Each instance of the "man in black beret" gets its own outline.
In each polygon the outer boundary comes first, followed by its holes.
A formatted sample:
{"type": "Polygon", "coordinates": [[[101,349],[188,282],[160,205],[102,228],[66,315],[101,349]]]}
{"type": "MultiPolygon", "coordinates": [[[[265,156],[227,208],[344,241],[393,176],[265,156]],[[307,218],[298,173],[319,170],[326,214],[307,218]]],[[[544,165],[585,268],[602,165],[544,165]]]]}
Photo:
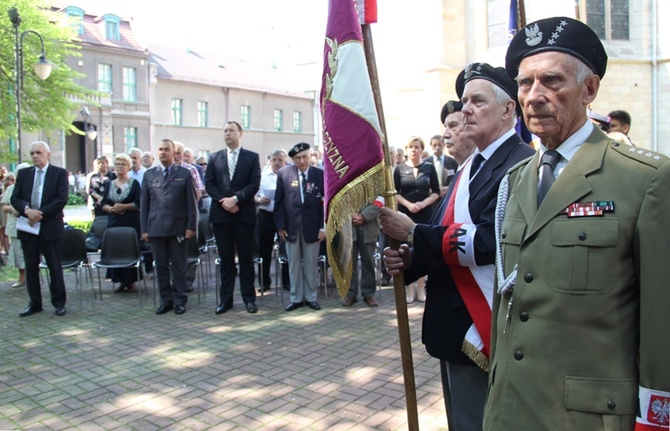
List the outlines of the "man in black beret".
{"type": "Polygon", "coordinates": [[[397,250],[385,249],[386,268],[392,275],[404,271],[406,284],[428,274],[422,332],[422,340],[429,354],[439,359],[446,410],[450,431],[481,430],[489,367],[491,316],[490,301],[493,295],[495,243],[493,223],[496,197],[500,181],[510,167],[535,153],[514,131],[516,120],[516,86],[502,68],[495,68],[485,63],[473,63],[462,71],[456,84],[456,91],[462,102],[463,134],[476,145],[475,155],[463,163],[429,224],[416,224],[403,214],[381,208],[381,222],[383,231],[394,238],[413,244],[412,249],[405,243],[397,250]]]}
{"type": "Polygon", "coordinates": [[[571,18],[559,17],[535,21],[516,34],[507,51],[506,69],[519,85],[518,97],[528,129],[540,139],[538,154],[512,168],[500,187],[496,225],[498,283],[493,306],[492,355],[490,385],[485,410],[484,429],[488,431],[563,429],[577,431],[613,429],[626,431],[667,429],[670,400],[670,288],[670,265],[666,262],[670,252],[670,198],[670,165],[668,157],[611,140],[587,119],[586,108],[595,98],[606,69],[607,55],[597,35],[586,25],[571,18]]]}
{"type": "Polygon", "coordinates": [[[441,114],[441,121],[444,126],[444,131],[442,137],[444,143],[450,156],[456,160],[459,170],[467,160],[474,153],[475,147],[474,142],[465,136],[462,110],[463,104],[459,101],[450,100],[443,106],[441,114]]]}
{"type": "Polygon", "coordinates": [[[324,213],[324,174],[322,169],[310,165],[310,145],[306,143],[298,143],[291,148],[288,153],[294,164],[286,166],[278,171],[273,215],[278,234],[282,240],[286,241],[286,246],[289,263],[290,286],[290,301],[285,311],[292,311],[304,305],[314,310],[322,309],[317,301],[317,266],[320,244],[325,238],[324,213]]]}

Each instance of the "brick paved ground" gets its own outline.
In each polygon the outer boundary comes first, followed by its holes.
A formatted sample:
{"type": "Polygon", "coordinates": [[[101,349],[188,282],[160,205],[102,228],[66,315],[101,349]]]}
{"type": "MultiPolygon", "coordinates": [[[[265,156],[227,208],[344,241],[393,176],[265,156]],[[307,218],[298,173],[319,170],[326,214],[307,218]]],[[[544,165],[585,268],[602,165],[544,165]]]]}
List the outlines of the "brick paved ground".
{"type": "MultiPolygon", "coordinates": [[[[151,294],[140,308],[136,294],[111,294],[111,283],[104,284],[104,299],[91,304],[90,286],[85,283],[83,303],[80,308],[72,274],[67,274],[68,316],[56,318],[44,288],[45,312],[19,319],[18,312],[28,304],[25,289],[10,289],[10,283],[0,283],[0,331],[0,430],[292,430],[407,430],[403,382],[392,289],[384,288],[379,307],[370,309],[361,300],[350,309],[342,307],[332,288],[326,301],[320,291],[321,312],[304,307],[288,314],[273,290],[259,305],[259,314],[251,315],[245,311],[237,290],[234,310],[216,317],[213,284],[199,306],[195,294],[191,294],[186,314],[155,316],[151,294]]],[[[421,303],[409,305],[419,414],[422,430],[446,430],[438,363],[427,355],[420,341],[421,303]]]]}

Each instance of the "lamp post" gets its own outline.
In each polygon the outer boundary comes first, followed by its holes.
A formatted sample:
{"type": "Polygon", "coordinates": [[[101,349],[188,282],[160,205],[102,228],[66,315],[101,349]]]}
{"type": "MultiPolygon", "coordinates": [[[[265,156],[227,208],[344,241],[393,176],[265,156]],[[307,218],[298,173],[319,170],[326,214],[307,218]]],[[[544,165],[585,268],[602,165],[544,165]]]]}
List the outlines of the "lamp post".
{"type": "Polygon", "coordinates": [[[18,150],[18,162],[21,163],[21,92],[23,89],[24,73],[23,68],[23,39],[28,34],[34,34],[39,38],[41,46],[41,53],[38,61],[34,66],[35,74],[42,80],[47,79],[51,72],[51,65],[47,62],[44,50],[44,42],[40,34],[32,30],[27,30],[19,34],[19,26],[21,22],[21,18],[16,8],[12,7],[8,11],[9,16],[14,28],[15,34],[15,78],[16,111],[17,133],[16,141],[18,150]]]}

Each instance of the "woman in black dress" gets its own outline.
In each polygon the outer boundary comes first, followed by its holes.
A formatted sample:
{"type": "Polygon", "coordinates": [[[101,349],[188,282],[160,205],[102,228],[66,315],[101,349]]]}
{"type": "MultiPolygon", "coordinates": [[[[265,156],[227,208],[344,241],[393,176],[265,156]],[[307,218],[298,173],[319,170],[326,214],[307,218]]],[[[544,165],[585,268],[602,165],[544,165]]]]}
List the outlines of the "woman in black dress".
{"type": "MultiPolygon", "coordinates": [[[[439,184],[436,172],[432,164],[420,160],[426,145],[420,137],[412,137],[405,146],[405,152],[407,156],[407,161],[396,166],[394,172],[394,179],[396,191],[396,198],[399,211],[406,214],[416,223],[428,224],[432,215],[434,204],[439,197],[439,184]]],[[[421,277],[417,282],[419,289],[415,292],[414,285],[409,285],[406,291],[406,299],[408,303],[413,302],[417,297],[419,301],[425,301],[425,278],[421,277]]]]}
{"type": "MultiPolygon", "coordinates": [[[[135,229],[139,242],[140,236],[140,202],[141,190],[139,182],[129,177],[128,173],[131,168],[131,158],[125,154],[119,154],[114,157],[114,162],[117,175],[116,179],[110,182],[101,201],[101,208],[108,217],[108,228],[115,227],[131,227],[135,229]]],[[[137,278],[137,270],[130,268],[110,269],[110,275],[113,283],[121,283],[113,292],[118,293],[126,290],[130,292],[134,291],[137,278]]]]}

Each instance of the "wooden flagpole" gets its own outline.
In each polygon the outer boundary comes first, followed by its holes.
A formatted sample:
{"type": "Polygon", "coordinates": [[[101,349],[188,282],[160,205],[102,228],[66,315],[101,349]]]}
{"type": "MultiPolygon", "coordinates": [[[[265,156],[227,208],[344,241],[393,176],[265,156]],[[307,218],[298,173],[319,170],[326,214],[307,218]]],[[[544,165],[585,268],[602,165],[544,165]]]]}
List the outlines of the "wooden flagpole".
{"type": "MultiPolygon", "coordinates": [[[[399,336],[406,400],[406,406],[408,422],[408,430],[413,431],[419,431],[419,426],[417,408],[416,388],[408,316],[405,295],[404,276],[401,274],[394,276],[394,292],[398,325],[399,336]]],[[[367,67],[370,79],[377,112],[383,137],[383,147],[385,167],[385,180],[386,190],[384,194],[386,206],[392,210],[397,212],[397,205],[395,197],[395,189],[392,170],[382,102],[371,30],[369,24],[362,24],[362,31],[367,67]]],[[[389,246],[397,251],[400,245],[399,241],[391,238],[389,246]]]]}

